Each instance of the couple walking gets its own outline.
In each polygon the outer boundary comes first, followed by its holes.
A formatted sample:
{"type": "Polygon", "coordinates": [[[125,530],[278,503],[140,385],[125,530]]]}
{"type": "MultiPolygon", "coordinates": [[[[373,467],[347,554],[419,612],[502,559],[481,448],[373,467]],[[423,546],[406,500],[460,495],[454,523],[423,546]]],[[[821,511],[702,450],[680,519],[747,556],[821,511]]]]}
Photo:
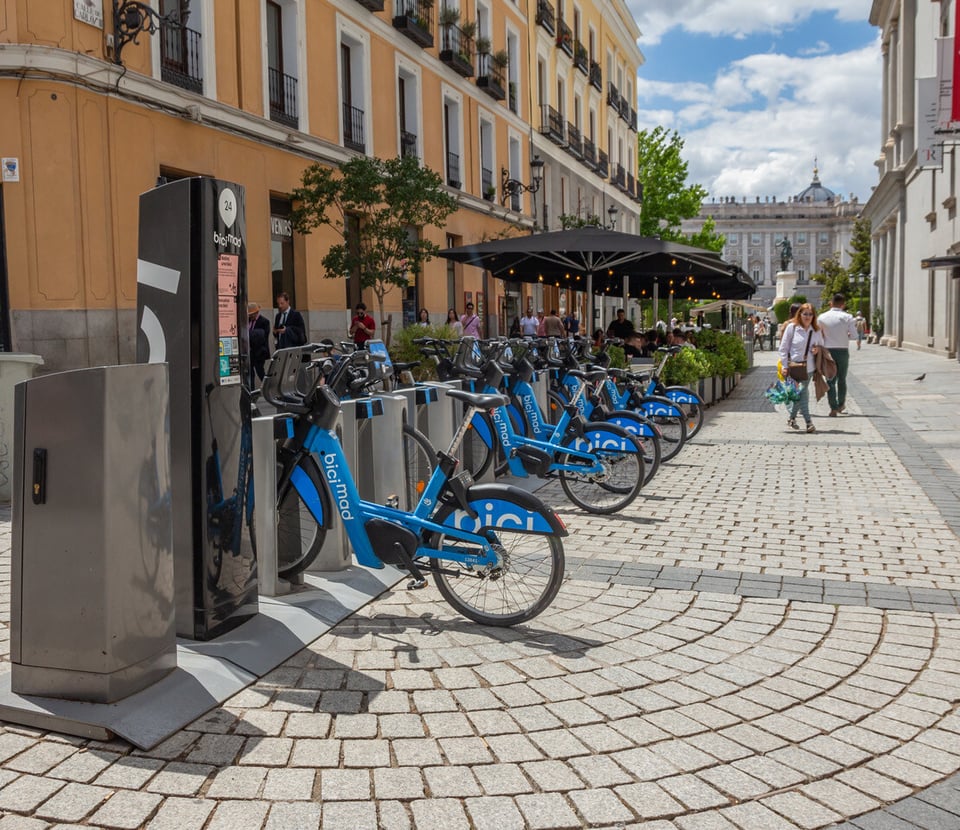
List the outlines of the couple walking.
{"type": "Polygon", "coordinates": [[[832,297],[831,308],[818,319],[814,307],[808,303],[801,304],[786,325],[781,341],[779,352],[784,372],[796,381],[800,392],[799,399],[791,404],[788,426],[798,430],[797,415],[803,416],[808,434],[816,431],[809,412],[809,387],[811,379],[818,380],[818,401],[822,394],[820,384],[824,384],[830,406],[830,417],[835,417],[845,411],[846,377],[849,364],[848,342],[858,336],[853,316],[844,311],[845,297],[840,293],[832,297]]]}

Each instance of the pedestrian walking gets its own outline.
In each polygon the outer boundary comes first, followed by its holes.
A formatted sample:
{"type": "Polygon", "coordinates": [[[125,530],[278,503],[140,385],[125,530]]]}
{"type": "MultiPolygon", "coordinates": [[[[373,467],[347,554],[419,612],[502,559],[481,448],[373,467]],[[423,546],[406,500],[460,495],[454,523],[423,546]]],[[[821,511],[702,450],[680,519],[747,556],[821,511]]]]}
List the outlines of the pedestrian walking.
{"type": "Polygon", "coordinates": [[[275,338],[276,348],[285,348],[298,346],[306,344],[306,334],[305,323],[301,314],[292,308],[289,296],[286,292],[281,292],[276,299],[278,312],[275,318],[273,333],[275,338]]]}
{"type": "Polygon", "coordinates": [[[832,298],[830,309],[819,316],[818,323],[820,327],[824,343],[833,358],[837,368],[835,376],[827,381],[827,394],[830,407],[830,417],[836,417],[845,410],[845,403],[847,387],[846,380],[849,363],[849,341],[857,338],[857,329],[853,316],[845,311],[845,296],[841,293],[835,293],[832,298]]]}
{"type": "Polygon", "coordinates": [[[539,324],[539,320],[534,314],[532,308],[528,307],[525,315],[520,318],[520,332],[523,337],[533,337],[537,336],[537,331],[539,324]]]}
{"type": "Polygon", "coordinates": [[[867,330],[867,322],[860,311],[858,311],[855,318],[855,323],[857,334],[857,350],[860,350],[862,342],[867,330]]]}
{"type": "Polygon", "coordinates": [[[465,313],[461,316],[460,321],[462,329],[463,336],[481,337],[480,326],[480,319],[474,312],[474,307],[473,303],[467,303],[465,309],[465,313]]]}
{"type": "Polygon", "coordinates": [[[431,325],[429,313],[427,309],[421,308],[418,314],[418,319],[416,325],[422,327],[428,327],[431,325]]]}
{"type": "Polygon", "coordinates": [[[356,348],[365,348],[365,343],[373,337],[375,329],[375,321],[373,317],[368,314],[366,305],[362,302],[356,304],[355,311],[348,333],[353,339],[356,348]]]}
{"type": "Polygon", "coordinates": [[[557,337],[562,338],[565,334],[564,326],[555,309],[551,309],[549,314],[544,321],[544,326],[545,336],[550,337],[557,337]]]}
{"type": "Polygon", "coordinates": [[[580,323],[575,309],[571,309],[567,316],[563,320],[564,328],[568,336],[577,336],[579,333],[580,323]]]}
{"type": "Polygon", "coordinates": [[[248,305],[248,327],[250,366],[250,388],[254,390],[257,386],[257,379],[262,380],[265,373],[265,362],[270,358],[269,339],[271,331],[269,320],[260,314],[261,308],[258,302],[250,301],[248,305]]]}
{"type": "Polygon", "coordinates": [[[462,336],[463,330],[459,317],[454,308],[449,308],[447,316],[446,325],[453,330],[455,336],[460,337],[462,336]]]}
{"type": "Polygon", "coordinates": [[[787,323],[780,343],[779,354],[785,373],[796,382],[799,390],[799,398],[791,403],[787,425],[793,429],[799,429],[797,422],[798,412],[803,416],[808,434],[816,432],[809,411],[809,384],[815,368],[815,358],[823,344],[823,339],[817,322],[815,310],[810,303],[800,305],[794,317],[787,323]]]}
{"type": "Polygon", "coordinates": [[[757,314],[754,317],[754,346],[761,351],[763,350],[763,339],[766,334],[765,322],[757,314]]]}

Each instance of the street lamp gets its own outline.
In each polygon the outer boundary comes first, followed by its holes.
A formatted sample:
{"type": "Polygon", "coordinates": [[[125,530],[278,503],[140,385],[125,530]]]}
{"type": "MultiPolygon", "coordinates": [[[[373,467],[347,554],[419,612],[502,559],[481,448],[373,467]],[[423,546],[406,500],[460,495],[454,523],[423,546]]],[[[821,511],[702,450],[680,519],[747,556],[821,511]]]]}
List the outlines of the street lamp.
{"type": "Polygon", "coordinates": [[[506,168],[501,168],[501,204],[505,204],[507,197],[518,196],[525,192],[533,194],[538,192],[542,184],[543,176],[544,161],[536,154],[530,162],[531,174],[531,183],[528,185],[517,179],[511,178],[509,172],[506,168]]]}
{"type": "Polygon", "coordinates": [[[616,222],[619,210],[615,204],[611,204],[607,211],[610,221],[608,228],[613,231],[616,227],[616,222]]]}

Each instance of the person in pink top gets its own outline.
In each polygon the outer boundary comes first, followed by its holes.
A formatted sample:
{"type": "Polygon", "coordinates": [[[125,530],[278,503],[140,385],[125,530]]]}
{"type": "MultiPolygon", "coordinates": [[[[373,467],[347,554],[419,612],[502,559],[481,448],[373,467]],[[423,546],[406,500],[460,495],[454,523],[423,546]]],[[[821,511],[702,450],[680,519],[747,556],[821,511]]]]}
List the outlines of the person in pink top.
{"type": "Polygon", "coordinates": [[[481,337],[480,318],[474,313],[474,305],[468,302],[465,308],[465,313],[461,316],[460,321],[462,329],[463,336],[481,337]]]}

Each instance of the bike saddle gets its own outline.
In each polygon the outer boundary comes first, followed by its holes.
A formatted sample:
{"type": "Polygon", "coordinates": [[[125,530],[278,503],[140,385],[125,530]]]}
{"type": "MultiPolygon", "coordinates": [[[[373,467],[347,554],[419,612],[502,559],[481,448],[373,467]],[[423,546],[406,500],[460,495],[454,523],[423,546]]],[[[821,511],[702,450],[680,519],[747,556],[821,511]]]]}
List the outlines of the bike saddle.
{"type": "Polygon", "coordinates": [[[463,401],[482,410],[488,410],[507,405],[509,401],[508,397],[495,393],[472,393],[464,390],[448,389],[446,393],[448,397],[463,401]]]}
{"type": "Polygon", "coordinates": [[[607,370],[603,368],[600,369],[578,370],[571,370],[567,373],[574,377],[580,378],[588,383],[595,383],[607,378],[607,370]]]}

